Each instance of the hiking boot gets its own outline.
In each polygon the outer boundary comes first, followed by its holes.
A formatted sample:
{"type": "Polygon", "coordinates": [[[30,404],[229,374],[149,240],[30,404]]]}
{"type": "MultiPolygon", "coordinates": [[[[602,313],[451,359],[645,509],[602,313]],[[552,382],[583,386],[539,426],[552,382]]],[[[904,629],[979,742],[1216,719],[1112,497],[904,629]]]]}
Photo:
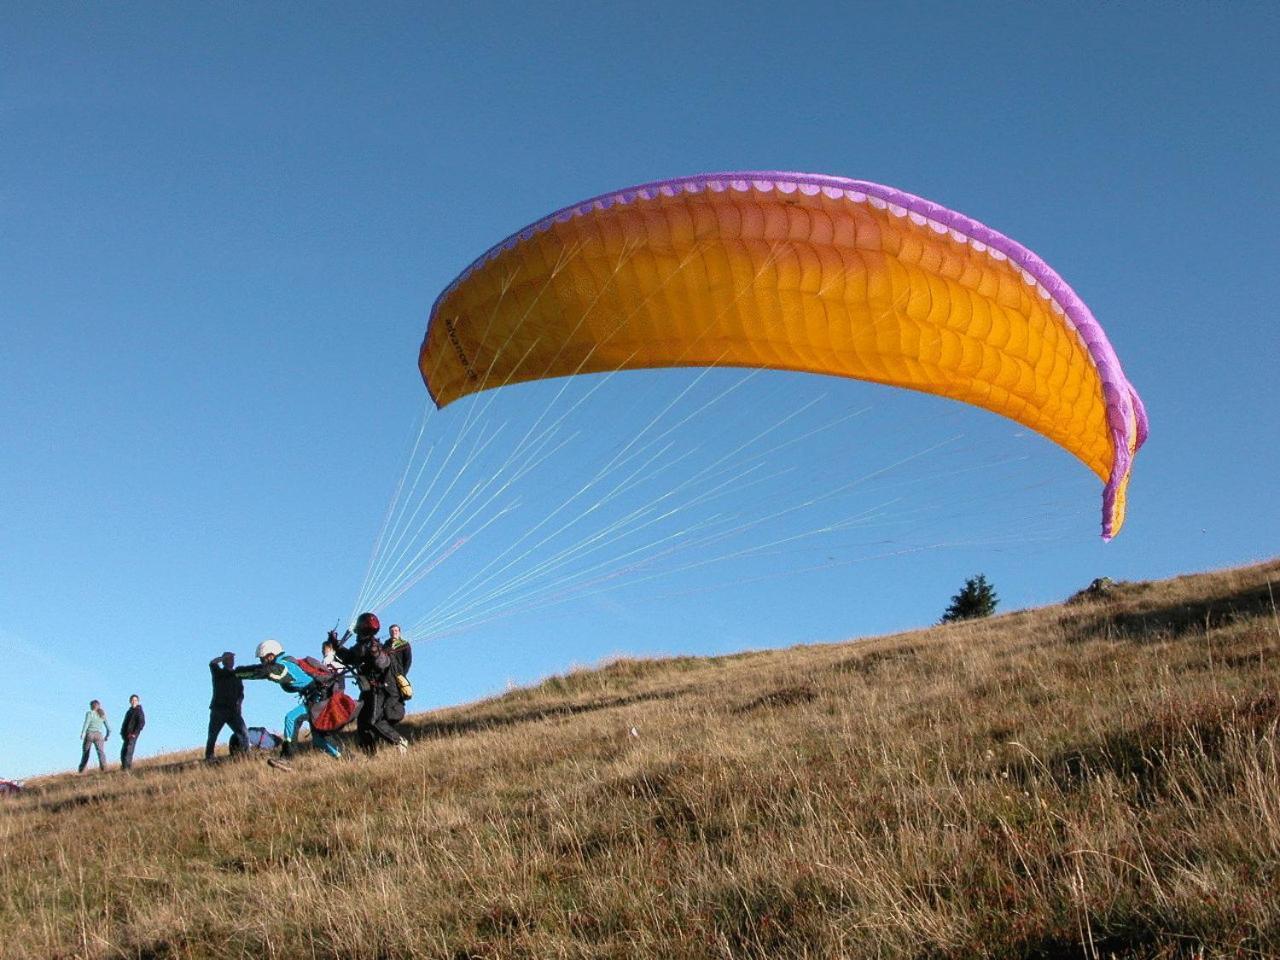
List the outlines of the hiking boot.
{"type": "Polygon", "coordinates": [[[287,740],[283,742],[281,750],[281,758],[287,760],[291,758],[293,754],[293,746],[292,742],[287,740]]]}
{"type": "Polygon", "coordinates": [[[396,747],[400,755],[407,755],[408,743],[403,737],[397,742],[396,747]]]}

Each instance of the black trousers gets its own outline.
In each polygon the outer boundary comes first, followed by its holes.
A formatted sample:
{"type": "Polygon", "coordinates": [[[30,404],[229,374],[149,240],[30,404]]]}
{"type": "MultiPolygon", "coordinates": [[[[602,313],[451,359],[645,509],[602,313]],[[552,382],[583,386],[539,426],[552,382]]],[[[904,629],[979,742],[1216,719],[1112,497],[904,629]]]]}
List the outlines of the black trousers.
{"type": "Polygon", "coordinates": [[[237,737],[242,751],[246,749],[249,739],[245,723],[242,717],[240,706],[231,707],[214,706],[210,708],[210,717],[205,752],[205,759],[211,759],[214,755],[217,739],[224,725],[230,727],[233,734],[237,737]]]}
{"type": "Polygon", "coordinates": [[[134,750],[136,742],[136,736],[123,736],[120,757],[121,767],[126,770],[131,769],[134,750]]]}
{"type": "Polygon", "coordinates": [[[361,693],[360,711],[357,717],[357,740],[362,749],[370,753],[376,750],[378,740],[382,739],[391,744],[398,744],[402,738],[386,716],[386,707],[389,697],[385,691],[374,688],[361,693]]]}

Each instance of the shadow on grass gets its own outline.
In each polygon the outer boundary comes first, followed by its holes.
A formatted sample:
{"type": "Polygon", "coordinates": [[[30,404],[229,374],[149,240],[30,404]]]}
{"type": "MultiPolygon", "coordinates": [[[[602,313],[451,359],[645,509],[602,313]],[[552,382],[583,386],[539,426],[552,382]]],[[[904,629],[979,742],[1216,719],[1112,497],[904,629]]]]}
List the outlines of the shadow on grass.
{"type": "Polygon", "coordinates": [[[671,700],[689,692],[693,688],[681,687],[647,693],[593,699],[585,702],[552,705],[507,713],[491,712],[472,717],[408,722],[401,726],[401,733],[411,741],[460,736],[522,724],[610,709],[648,702],[671,700]]]}
{"type": "Polygon", "coordinates": [[[1272,612],[1272,590],[1267,583],[1228,594],[1144,609],[1086,615],[1064,620],[1063,627],[1066,641],[1070,643],[1084,642],[1103,636],[1142,640],[1149,639],[1166,639],[1190,632],[1216,628],[1272,612]]]}
{"type": "Polygon", "coordinates": [[[1280,695],[1266,694],[1238,702],[1214,702],[1191,704],[1181,712],[1170,711],[1132,728],[1113,732],[1092,743],[1064,750],[1042,760],[1026,756],[1002,770],[1009,778],[1024,785],[1047,775],[1057,788],[1067,791],[1079,789],[1084,783],[1105,773],[1136,786],[1135,802],[1144,806],[1169,794],[1171,785],[1168,769],[1171,761],[1184,756],[1211,763],[1218,762],[1231,733],[1257,737],[1273,731],[1280,722],[1280,695]]]}
{"type": "Polygon", "coordinates": [[[837,661],[832,668],[836,673],[852,673],[868,676],[876,673],[883,668],[918,662],[917,654],[924,648],[920,645],[902,644],[888,649],[878,649],[856,655],[837,661]]]}
{"type": "Polygon", "coordinates": [[[809,703],[817,699],[817,692],[807,683],[780,687],[739,706],[733,708],[732,712],[739,715],[767,709],[781,708],[809,703]]]}

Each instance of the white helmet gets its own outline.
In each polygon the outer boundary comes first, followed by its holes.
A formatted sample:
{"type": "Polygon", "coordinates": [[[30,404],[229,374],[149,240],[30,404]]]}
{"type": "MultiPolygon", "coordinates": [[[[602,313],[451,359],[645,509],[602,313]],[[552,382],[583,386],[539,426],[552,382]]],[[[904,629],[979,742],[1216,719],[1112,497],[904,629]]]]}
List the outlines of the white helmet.
{"type": "Polygon", "coordinates": [[[260,659],[270,655],[278,656],[283,653],[283,647],[279,642],[273,639],[268,639],[263,641],[257,646],[255,656],[260,659]]]}

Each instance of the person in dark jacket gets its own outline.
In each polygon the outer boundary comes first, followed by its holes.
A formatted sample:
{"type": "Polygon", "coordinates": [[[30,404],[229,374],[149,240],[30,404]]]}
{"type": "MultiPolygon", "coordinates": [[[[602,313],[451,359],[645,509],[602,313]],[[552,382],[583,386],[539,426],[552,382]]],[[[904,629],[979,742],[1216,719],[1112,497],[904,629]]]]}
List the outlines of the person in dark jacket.
{"type": "Polygon", "coordinates": [[[210,715],[204,760],[209,761],[213,759],[218,736],[223,726],[229,726],[233,734],[231,752],[235,753],[245,749],[249,739],[242,713],[242,704],[244,693],[243,681],[235,674],[234,653],[224,652],[221,657],[215,658],[209,664],[213,688],[213,694],[210,705],[210,715]]]}
{"type": "Polygon", "coordinates": [[[394,746],[403,754],[407,749],[407,742],[394,727],[394,723],[403,718],[404,710],[396,680],[398,661],[386,651],[377,636],[381,624],[375,614],[366,612],[358,617],[355,627],[356,642],[348,648],[331,630],[329,640],[335,643],[335,656],[338,661],[354,669],[360,691],[360,711],[357,717],[357,741],[367,754],[375,753],[380,739],[394,746]]]}
{"type": "Polygon", "coordinates": [[[130,696],[129,707],[124,716],[120,729],[122,740],[120,759],[122,770],[131,770],[135,745],[138,737],[145,725],[145,714],[138,695],[134,694],[130,696]]]}
{"type": "Polygon", "coordinates": [[[400,624],[392,624],[389,629],[389,638],[386,645],[392,655],[399,659],[402,674],[407,677],[412,663],[412,647],[409,641],[402,636],[400,624]]]}

